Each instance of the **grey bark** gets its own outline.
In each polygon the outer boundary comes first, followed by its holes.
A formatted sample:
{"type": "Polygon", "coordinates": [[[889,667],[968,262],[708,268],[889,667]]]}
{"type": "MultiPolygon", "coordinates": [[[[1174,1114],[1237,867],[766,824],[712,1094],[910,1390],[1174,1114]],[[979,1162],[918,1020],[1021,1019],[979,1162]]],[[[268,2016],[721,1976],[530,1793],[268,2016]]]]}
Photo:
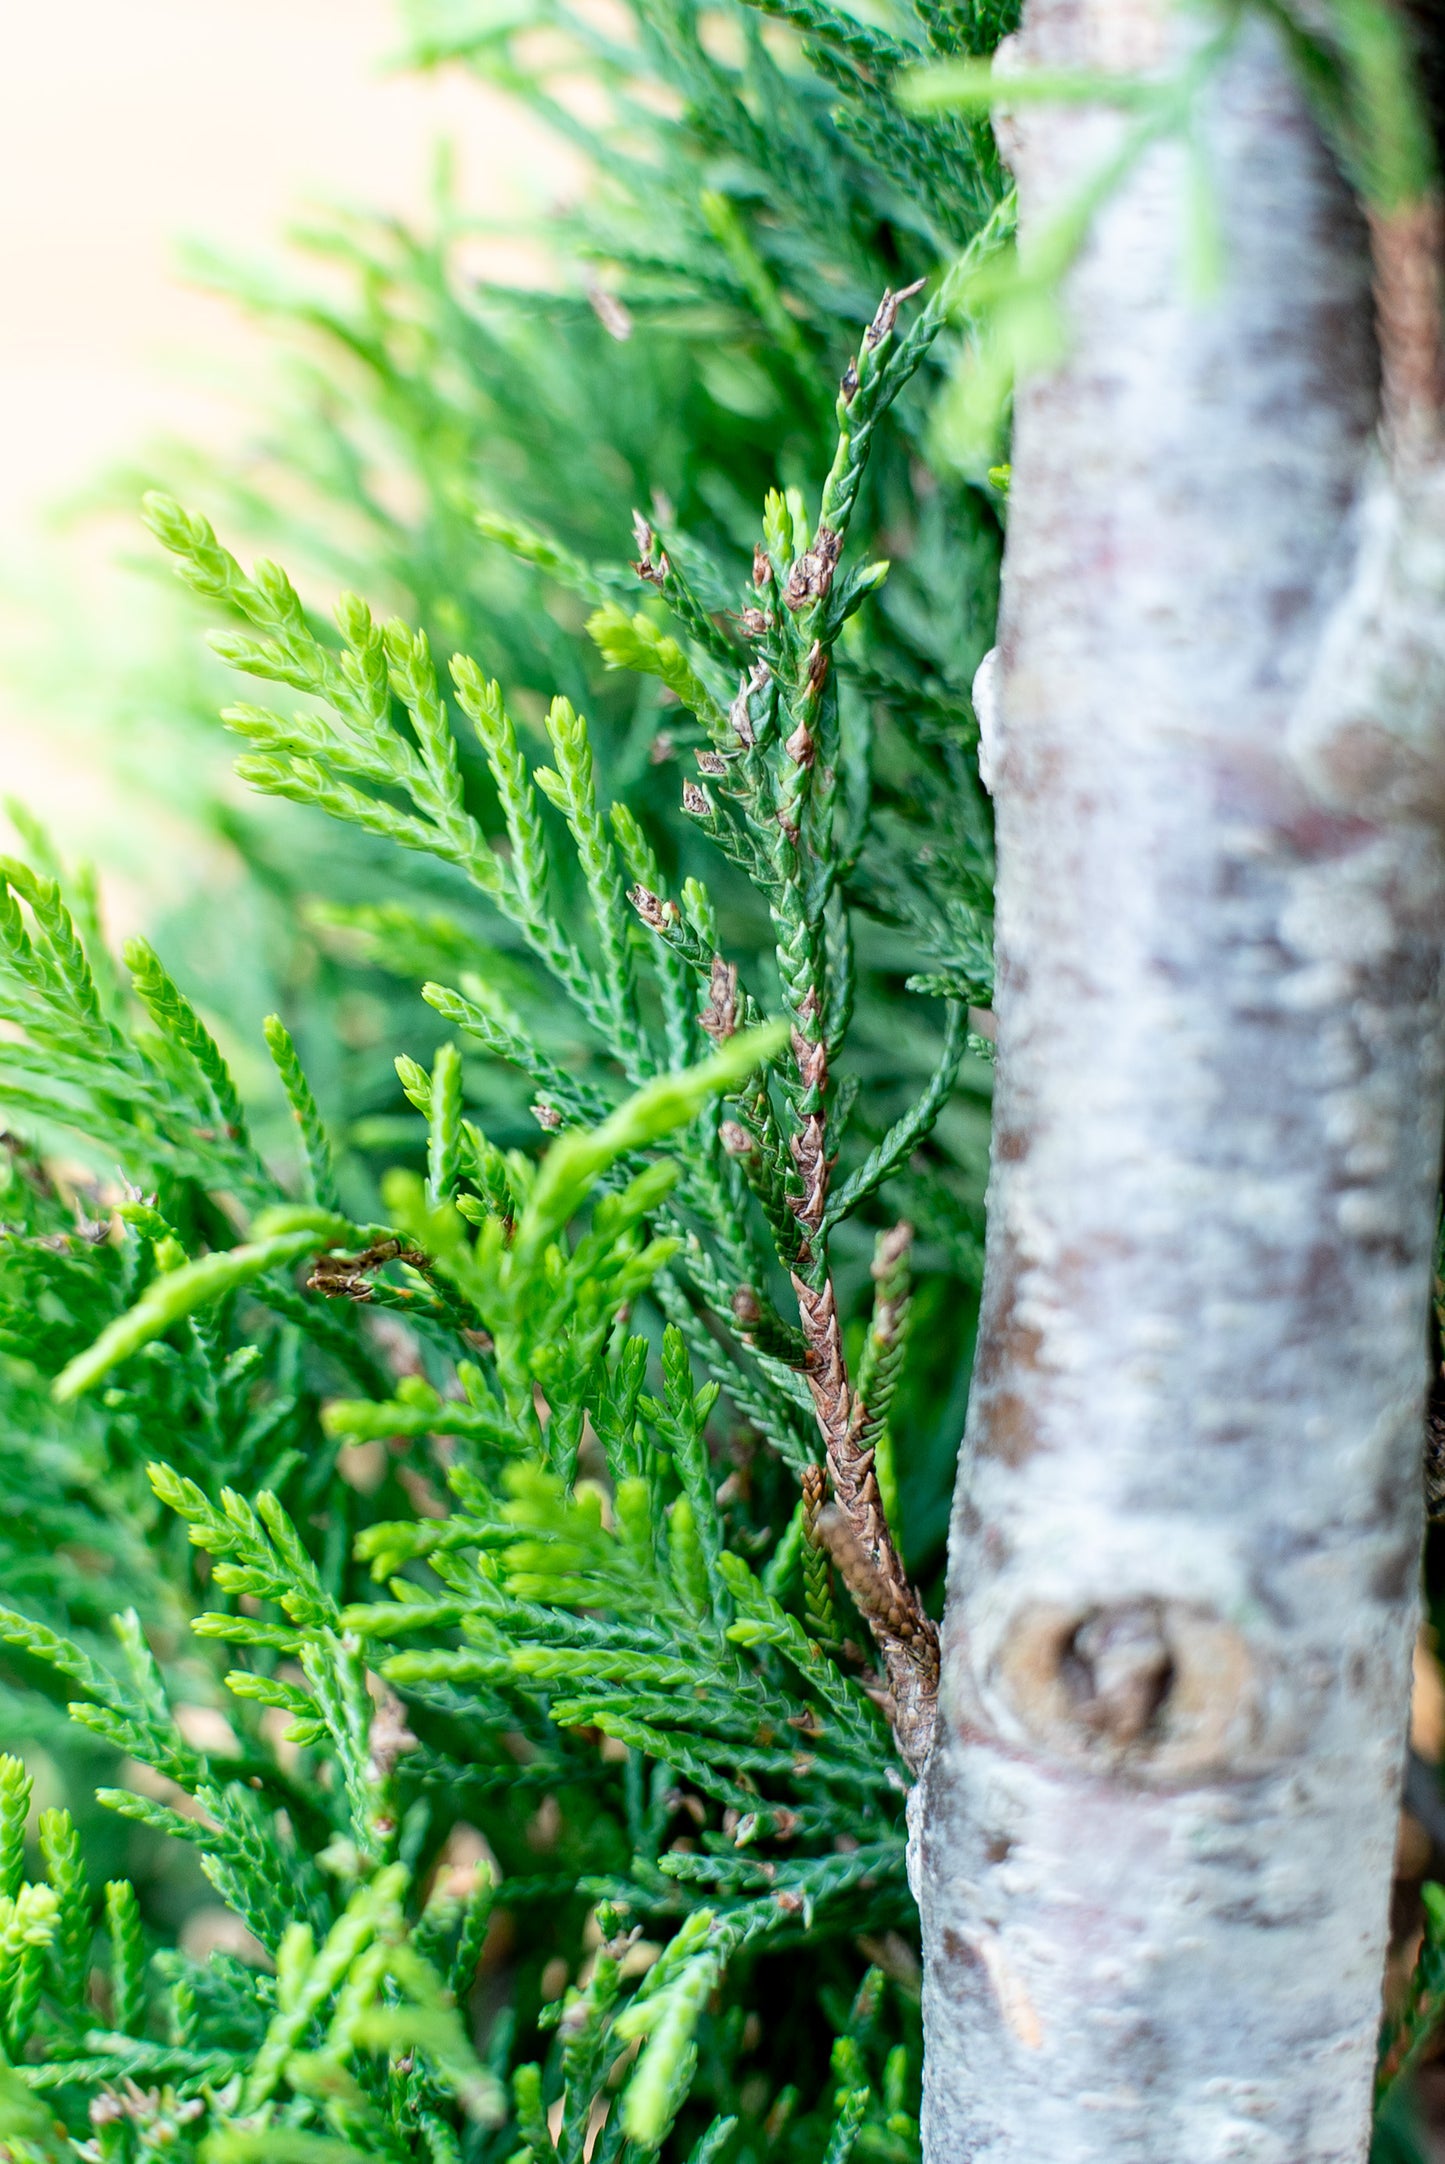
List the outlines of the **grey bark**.
{"type": "MultiPolygon", "coordinates": [[[[992,762],[999,826],[997,1088],[984,1315],[952,1534],[938,1739],[914,1804],[925,1955],[925,2145],[930,2164],[1320,2164],[1365,2156],[1416,1608],[1427,1305],[1442,1105],[1440,776],[1445,530],[1429,426],[1382,455],[1367,237],[1270,28],[1249,27],[1208,96],[1204,126],[1224,237],[1224,286],[1205,303],[1187,291],[1183,154],[1160,144],[1105,207],[1068,285],[1068,357],[1019,394],[992,762]]],[[[1163,0],[1031,0],[1018,65],[1167,67],[1192,19],[1163,0]]],[[[1109,154],[1119,121],[1105,111],[1021,106],[1010,132],[1025,243],[1109,154]]]]}

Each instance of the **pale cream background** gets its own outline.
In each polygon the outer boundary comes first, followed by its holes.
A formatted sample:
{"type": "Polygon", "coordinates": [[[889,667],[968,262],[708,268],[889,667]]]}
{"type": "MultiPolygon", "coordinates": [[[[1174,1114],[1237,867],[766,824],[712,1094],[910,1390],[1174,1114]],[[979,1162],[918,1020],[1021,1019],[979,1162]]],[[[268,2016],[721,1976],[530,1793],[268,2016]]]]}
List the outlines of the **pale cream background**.
{"type": "Polygon", "coordinates": [[[503,215],[542,205],[560,179],[551,149],[503,102],[451,70],[422,80],[387,68],[401,41],[390,0],[9,0],[0,63],[0,793],[22,795],[58,827],[104,856],[111,803],[104,744],[76,726],[84,683],[51,700],[56,621],[101,677],[90,705],[99,710],[107,638],[122,648],[137,599],[110,567],[117,530],[58,533],[49,511],[158,432],[239,443],[244,405],[235,394],[270,365],[264,342],[223,302],[187,286],[179,270],[177,242],[187,236],[254,257],[274,250],[287,220],[321,200],[422,211],[438,137],[453,141],[470,205],[503,215]]]}

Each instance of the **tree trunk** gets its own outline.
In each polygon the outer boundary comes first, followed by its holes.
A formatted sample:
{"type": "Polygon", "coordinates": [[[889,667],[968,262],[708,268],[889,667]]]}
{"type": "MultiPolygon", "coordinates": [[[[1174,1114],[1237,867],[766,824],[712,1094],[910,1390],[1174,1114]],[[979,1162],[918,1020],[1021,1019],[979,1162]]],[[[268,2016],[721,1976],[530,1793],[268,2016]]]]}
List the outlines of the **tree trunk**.
{"type": "MultiPolygon", "coordinates": [[[[1109,200],[1067,285],[1067,359],[1019,391],[1000,658],[998,1075],[983,1329],[952,1533],[938,1741],[920,1791],[915,1867],[924,1920],[927,2157],[1006,2164],[1311,2164],[1365,2155],[1417,1596],[1427,1299],[1442,1107],[1441,942],[1445,916],[1433,727],[1443,709],[1439,612],[1444,560],[1436,452],[1388,466],[1375,445],[1379,379],[1366,234],[1271,28],[1256,19],[1205,96],[1202,127],[1224,250],[1220,290],[1189,296],[1187,164],[1177,142],[1155,147],[1109,200]]],[[[1022,42],[1028,65],[1154,70],[1174,63],[1199,22],[1167,0],[1032,0],[1022,42]]],[[[1011,134],[1026,244],[1110,154],[1123,122],[1100,109],[1022,107],[1011,134]]]]}

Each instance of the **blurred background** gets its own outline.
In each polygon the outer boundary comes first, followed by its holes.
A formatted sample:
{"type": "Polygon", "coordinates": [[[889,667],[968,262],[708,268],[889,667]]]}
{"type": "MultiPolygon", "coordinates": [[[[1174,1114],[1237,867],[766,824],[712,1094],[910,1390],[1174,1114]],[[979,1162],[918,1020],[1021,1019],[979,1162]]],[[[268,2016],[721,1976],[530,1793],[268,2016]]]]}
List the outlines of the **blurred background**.
{"type": "MultiPolygon", "coordinates": [[[[127,668],[153,635],[154,582],[124,569],[150,548],[132,513],[148,448],[178,438],[243,466],[276,346],[226,297],[206,289],[199,260],[275,263],[287,228],[325,204],[424,216],[439,144],[451,145],[459,188],[474,211],[514,221],[573,183],[566,155],[502,97],[446,68],[425,75],[392,65],[401,34],[395,0],[73,0],[69,7],[16,9],[7,21],[6,66],[0,73],[0,668],[0,785],[101,863],[113,925],[127,931],[146,916],[148,890],[174,900],[201,870],[206,843],[127,786],[124,727],[127,668]]],[[[508,278],[526,277],[516,242],[496,241],[508,278]]]]}

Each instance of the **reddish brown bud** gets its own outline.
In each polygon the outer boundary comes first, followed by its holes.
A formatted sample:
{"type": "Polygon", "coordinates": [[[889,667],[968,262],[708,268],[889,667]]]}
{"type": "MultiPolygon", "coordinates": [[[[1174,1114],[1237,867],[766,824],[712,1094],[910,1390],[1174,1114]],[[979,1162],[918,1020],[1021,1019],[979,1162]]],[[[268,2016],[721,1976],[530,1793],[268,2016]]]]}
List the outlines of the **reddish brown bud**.
{"type": "Polygon", "coordinates": [[[668,562],[664,552],[659,551],[654,561],[653,551],[657,544],[654,529],[641,512],[634,510],[632,517],[634,537],[640,556],[632,562],[632,568],[639,577],[661,588],[665,581],[668,570],[668,562]]]}
{"type": "Polygon", "coordinates": [[[864,344],[871,352],[894,330],[900,305],[922,290],[926,280],[920,279],[896,293],[886,288],[874,318],[865,333],[864,344]]]}
{"type": "Polygon", "coordinates": [[[721,1043],[734,1034],[737,1026],[737,991],[738,973],[735,965],[727,964],[720,955],[714,955],[709,984],[709,1001],[699,1018],[702,1029],[716,1042],[721,1043]]]}
{"type": "Polygon", "coordinates": [[[669,924],[677,922],[679,913],[675,904],[670,901],[665,902],[639,882],[628,890],[627,898],[644,922],[655,931],[662,932],[669,924]]]}
{"type": "Polygon", "coordinates": [[[816,754],[816,742],[806,723],[801,721],[787,741],[785,747],[786,753],[795,765],[806,769],[812,767],[816,754]]]}
{"type": "Polygon", "coordinates": [[[811,601],[824,598],[830,590],[842,545],[840,536],[826,525],[821,525],[812,548],[799,557],[790,569],[783,596],[786,607],[795,612],[811,601]]]}

